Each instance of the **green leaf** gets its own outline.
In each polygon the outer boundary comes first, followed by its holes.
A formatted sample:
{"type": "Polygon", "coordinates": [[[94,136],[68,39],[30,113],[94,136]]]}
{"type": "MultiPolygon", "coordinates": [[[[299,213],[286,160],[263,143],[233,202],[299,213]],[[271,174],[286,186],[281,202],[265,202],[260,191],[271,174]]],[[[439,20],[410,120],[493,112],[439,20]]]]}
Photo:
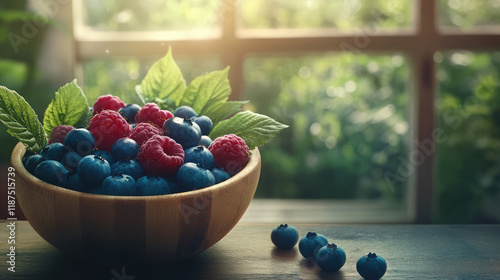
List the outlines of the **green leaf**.
{"type": "Polygon", "coordinates": [[[145,105],[147,103],[142,93],[141,85],[136,85],[135,90],[135,92],[138,98],[141,102],[142,103],[141,106],[145,105]]]}
{"type": "Polygon", "coordinates": [[[186,87],[186,83],[178,66],[173,60],[171,48],[170,47],[167,55],[158,61],[154,63],[152,67],[151,67],[140,85],[140,92],[146,101],[156,98],[163,99],[167,97],[175,101],[178,105],[182,99],[186,87]]]}
{"type": "Polygon", "coordinates": [[[231,93],[231,89],[228,78],[229,67],[221,71],[215,71],[196,78],[190,83],[185,92],[181,104],[190,106],[200,115],[212,116],[216,113],[221,103],[224,103],[228,98],[231,93]]]}
{"type": "Polygon", "coordinates": [[[82,127],[88,124],[90,117],[90,111],[87,99],[83,93],[82,89],[77,84],[76,80],[73,81],[63,86],[55,93],[55,97],[46,109],[43,121],[45,132],[49,136],[53,128],[60,125],[70,125],[76,127],[82,127]]]}
{"type": "Polygon", "coordinates": [[[248,101],[227,101],[223,103],[220,103],[218,107],[212,114],[208,115],[207,115],[212,121],[214,125],[214,126],[220,121],[231,116],[236,113],[239,112],[244,104],[248,103],[248,101]]]}
{"type": "Polygon", "coordinates": [[[244,139],[250,150],[263,145],[278,134],[282,130],[288,126],[280,123],[269,117],[261,114],[254,113],[250,111],[244,111],[236,114],[232,117],[218,123],[213,129],[209,137],[213,139],[228,134],[235,134],[244,139]]]}
{"type": "Polygon", "coordinates": [[[175,101],[167,97],[167,98],[162,99],[158,98],[156,98],[149,102],[153,102],[157,104],[161,110],[168,110],[172,112],[175,110],[176,106],[175,101]]]}
{"type": "Polygon", "coordinates": [[[34,111],[24,98],[14,91],[10,90],[6,87],[0,86],[0,120],[7,128],[7,132],[21,141],[30,150],[34,152],[38,152],[47,144],[47,140],[44,131],[43,127],[34,111]]]}

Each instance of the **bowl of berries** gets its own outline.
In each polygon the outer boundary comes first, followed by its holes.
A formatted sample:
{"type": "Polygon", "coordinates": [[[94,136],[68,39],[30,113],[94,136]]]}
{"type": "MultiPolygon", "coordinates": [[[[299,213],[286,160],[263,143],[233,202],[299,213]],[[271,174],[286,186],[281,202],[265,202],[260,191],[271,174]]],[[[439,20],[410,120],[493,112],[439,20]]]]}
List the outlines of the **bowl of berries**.
{"type": "Polygon", "coordinates": [[[16,92],[0,86],[0,119],[7,127],[9,133],[20,140],[12,153],[11,162],[16,171],[16,195],[25,216],[37,233],[55,247],[70,255],[126,259],[131,260],[175,261],[187,258],[203,251],[221,240],[240,220],[252,200],[258,184],[261,164],[259,148],[287,126],[264,115],[241,110],[246,101],[227,101],[231,91],[227,75],[228,69],[212,72],[196,78],[187,86],[170,52],[153,65],[142,82],[136,89],[138,103],[125,103],[118,96],[102,95],[91,106],[76,80],[65,85],[56,92],[41,121],[23,97],[16,92]]]}

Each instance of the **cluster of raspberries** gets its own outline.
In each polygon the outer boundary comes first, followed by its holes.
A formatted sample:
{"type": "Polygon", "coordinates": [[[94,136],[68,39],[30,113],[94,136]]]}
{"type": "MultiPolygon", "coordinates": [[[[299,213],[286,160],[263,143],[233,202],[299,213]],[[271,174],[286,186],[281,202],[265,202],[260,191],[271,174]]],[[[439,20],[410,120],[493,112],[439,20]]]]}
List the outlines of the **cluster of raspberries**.
{"type": "MultiPolygon", "coordinates": [[[[127,105],[116,96],[105,95],[98,98],[93,107],[93,115],[86,135],[85,129],[62,125],[54,128],[50,136],[49,145],[44,149],[46,154],[73,152],[77,154],[70,170],[61,158],[61,164],[69,171],[67,182],[58,182],[58,184],[73,188],[70,184],[83,185],[79,190],[116,195],[151,195],[187,191],[206,187],[226,180],[243,169],[249,160],[249,149],[244,140],[232,133],[212,140],[208,137],[214,126],[209,117],[197,114],[190,106],[180,106],[173,113],[167,110],[161,110],[157,104],[149,103],[142,106],[135,104],[127,105]],[[138,186],[141,179],[153,187],[164,181],[171,185],[167,190],[159,191],[138,186]],[[99,176],[95,175],[104,168],[94,168],[96,164],[102,165],[106,161],[110,171],[99,176]],[[91,146],[90,150],[79,154],[79,146],[91,146]],[[132,187],[128,175],[137,184],[132,187]],[[93,159],[82,162],[86,157],[99,157],[93,159]],[[70,133],[72,141],[67,139],[70,133]],[[86,172],[94,169],[99,171],[86,172]],[[71,179],[76,175],[78,179],[71,179]],[[96,181],[95,177],[102,178],[96,181]]],[[[39,155],[35,163],[51,160],[39,155]]],[[[30,167],[33,174],[37,166],[32,159],[30,167]]]]}

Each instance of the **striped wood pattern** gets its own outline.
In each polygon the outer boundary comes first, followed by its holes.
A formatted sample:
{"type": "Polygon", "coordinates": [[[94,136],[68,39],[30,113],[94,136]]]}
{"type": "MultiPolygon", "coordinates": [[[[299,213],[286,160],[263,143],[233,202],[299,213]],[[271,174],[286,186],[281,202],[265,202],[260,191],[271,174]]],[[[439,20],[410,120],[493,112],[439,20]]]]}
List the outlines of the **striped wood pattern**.
{"type": "Polygon", "coordinates": [[[206,249],[222,239],[238,222],[252,201],[259,180],[261,160],[258,149],[253,150],[249,163],[243,170],[228,180],[215,186],[190,192],[160,196],[138,197],[124,197],[97,195],[78,192],[55,186],[44,182],[29,174],[22,164],[22,157],[26,151],[24,145],[20,142],[13,151],[11,161],[17,173],[16,187],[18,200],[27,219],[38,234],[52,245],[69,254],[79,256],[97,256],[160,261],[165,261],[185,259],[206,249]]]}

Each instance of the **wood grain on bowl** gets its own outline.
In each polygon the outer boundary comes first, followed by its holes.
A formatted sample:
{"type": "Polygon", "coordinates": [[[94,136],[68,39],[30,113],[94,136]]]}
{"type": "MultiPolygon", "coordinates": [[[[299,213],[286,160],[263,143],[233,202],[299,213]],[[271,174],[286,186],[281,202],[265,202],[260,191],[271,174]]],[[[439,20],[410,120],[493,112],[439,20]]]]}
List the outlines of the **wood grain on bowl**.
{"type": "Polygon", "coordinates": [[[28,221],[39,234],[52,245],[69,254],[81,256],[106,256],[133,259],[145,259],[163,261],[183,259],[198,253],[213,245],[225,236],[238,222],[250,204],[258,184],[260,173],[260,152],[254,148],[249,162],[243,170],[228,180],[214,186],[199,190],[177,194],[141,197],[125,197],[98,195],[77,192],[46,183],[29,174],[22,164],[22,158],[25,152],[25,146],[19,143],[13,151],[11,161],[17,172],[17,196],[21,207],[28,221]]]}

